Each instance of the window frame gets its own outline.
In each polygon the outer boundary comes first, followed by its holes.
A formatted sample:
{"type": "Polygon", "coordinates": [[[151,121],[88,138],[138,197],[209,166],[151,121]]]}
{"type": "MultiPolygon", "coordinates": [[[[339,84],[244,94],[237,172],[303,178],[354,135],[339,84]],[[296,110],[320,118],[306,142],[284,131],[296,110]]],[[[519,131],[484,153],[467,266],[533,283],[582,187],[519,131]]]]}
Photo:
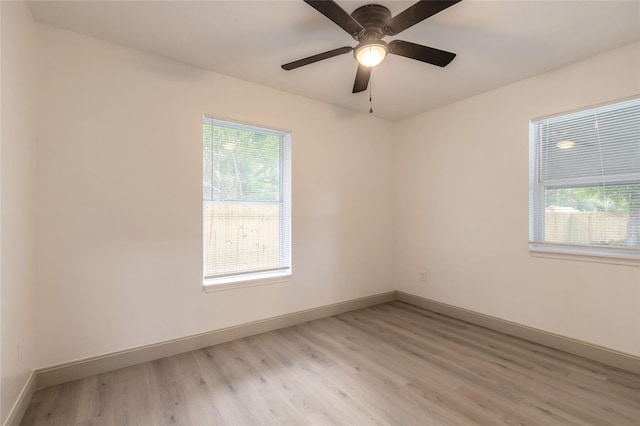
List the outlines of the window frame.
{"type": "Polygon", "coordinates": [[[545,220],[537,220],[545,215],[545,193],[546,189],[571,188],[605,185],[619,185],[631,183],[640,183],[640,172],[613,176],[601,176],[559,179],[552,179],[542,182],[540,176],[543,145],[538,137],[538,128],[537,123],[542,121],[565,116],[569,119],[571,115],[584,113],[595,109],[611,107],[624,102],[633,101],[640,101],[640,96],[636,95],[574,110],[537,118],[529,120],[529,253],[534,256],[617,264],[636,266],[640,266],[640,248],[630,247],[618,247],[549,242],[545,241],[545,220]]]}
{"type": "MultiPolygon", "coordinates": [[[[222,200],[214,200],[202,198],[202,238],[203,248],[202,252],[203,288],[206,292],[285,282],[290,280],[292,276],[292,184],[292,144],[291,131],[272,128],[263,125],[253,124],[203,114],[203,126],[208,120],[211,125],[280,137],[279,163],[280,201],[240,200],[236,201],[222,200]],[[281,260],[281,267],[256,271],[248,271],[211,276],[207,276],[207,238],[208,232],[206,211],[209,204],[245,204],[279,205],[280,256],[281,260]]],[[[204,163],[203,165],[203,185],[204,183],[204,163]]],[[[202,146],[202,155],[204,155],[204,146],[202,146]]]]}

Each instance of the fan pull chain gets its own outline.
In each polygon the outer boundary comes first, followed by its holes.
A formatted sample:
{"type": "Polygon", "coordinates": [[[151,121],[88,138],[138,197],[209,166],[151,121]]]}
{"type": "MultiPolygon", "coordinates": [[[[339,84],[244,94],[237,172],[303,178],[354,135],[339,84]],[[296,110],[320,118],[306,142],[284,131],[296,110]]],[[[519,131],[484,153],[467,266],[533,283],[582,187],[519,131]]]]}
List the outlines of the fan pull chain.
{"type": "Polygon", "coordinates": [[[373,113],[372,94],[372,89],[373,71],[373,67],[371,67],[370,76],[369,89],[370,95],[369,99],[370,105],[370,109],[369,113],[371,114],[373,113]]]}

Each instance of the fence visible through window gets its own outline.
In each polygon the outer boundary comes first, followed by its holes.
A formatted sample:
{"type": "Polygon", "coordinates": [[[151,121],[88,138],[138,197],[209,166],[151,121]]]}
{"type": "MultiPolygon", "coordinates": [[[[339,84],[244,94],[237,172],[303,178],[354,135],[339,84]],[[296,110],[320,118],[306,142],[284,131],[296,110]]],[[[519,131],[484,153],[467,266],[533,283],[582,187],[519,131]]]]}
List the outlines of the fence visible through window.
{"type": "Polygon", "coordinates": [[[279,267],[281,263],[279,247],[280,247],[280,208],[278,204],[253,204],[249,203],[231,204],[206,203],[205,212],[206,251],[207,255],[205,268],[207,276],[217,276],[242,272],[274,269],[279,267]]]}

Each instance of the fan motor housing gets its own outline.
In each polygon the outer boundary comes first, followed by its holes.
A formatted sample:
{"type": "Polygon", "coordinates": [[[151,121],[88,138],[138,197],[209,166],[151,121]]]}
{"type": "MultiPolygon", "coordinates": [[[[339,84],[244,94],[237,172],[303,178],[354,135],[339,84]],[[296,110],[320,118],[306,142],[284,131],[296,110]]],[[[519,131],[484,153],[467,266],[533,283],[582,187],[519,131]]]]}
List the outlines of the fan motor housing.
{"type": "Polygon", "coordinates": [[[368,4],[360,7],[353,11],[351,16],[366,29],[364,32],[353,37],[357,40],[360,41],[367,39],[376,38],[378,39],[385,36],[383,29],[391,19],[391,12],[384,6],[376,4],[368,4]]]}

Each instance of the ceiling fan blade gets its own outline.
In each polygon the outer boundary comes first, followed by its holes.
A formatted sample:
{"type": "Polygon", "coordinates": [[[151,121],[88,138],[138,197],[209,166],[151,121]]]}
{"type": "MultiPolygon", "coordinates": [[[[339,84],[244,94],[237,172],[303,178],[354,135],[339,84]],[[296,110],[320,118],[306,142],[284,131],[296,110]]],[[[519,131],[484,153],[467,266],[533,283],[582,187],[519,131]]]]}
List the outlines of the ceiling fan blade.
{"type": "Polygon", "coordinates": [[[287,70],[291,70],[303,66],[344,54],[352,51],[354,49],[349,46],[345,46],[340,48],[335,49],[308,57],[295,61],[282,65],[282,69],[287,70]]]}
{"type": "Polygon", "coordinates": [[[447,65],[455,58],[456,54],[449,52],[401,40],[394,40],[389,43],[389,52],[396,55],[402,56],[427,63],[443,67],[447,65]]]}
{"type": "Polygon", "coordinates": [[[356,36],[365,29],[342,8],[338,4],[331,0],[303,0],[308,4],[329,19],[335,23],[351,35],[356,36]]]}
{"type": "Polygon", "coordinates": [[[370,78],[371,72],[371,67],[364,66],[359,64],[358,67],[355,79],[352,93],[358,93],[366,90],[368,86],[370,78]]]}
{"type": "Polygon", "coordinates": [[[395,35],[431,16],[436,14],[449,7],[457,3],[462,0],[439,1],[425,0],[421,0],[411,6],[391,19],[388,24],[384,29],[385,34],[390,35],[395,35]]]}

